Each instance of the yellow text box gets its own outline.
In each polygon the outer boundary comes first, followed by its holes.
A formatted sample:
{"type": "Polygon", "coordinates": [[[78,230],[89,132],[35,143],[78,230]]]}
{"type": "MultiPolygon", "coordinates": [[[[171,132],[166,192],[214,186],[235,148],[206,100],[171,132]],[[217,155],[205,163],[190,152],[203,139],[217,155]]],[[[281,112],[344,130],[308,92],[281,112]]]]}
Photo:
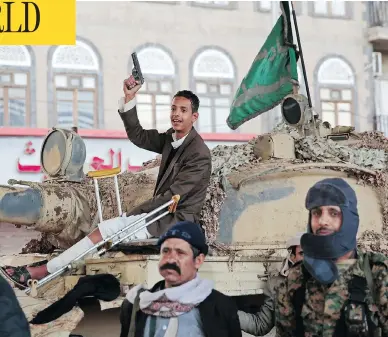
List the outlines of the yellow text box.
{"type": "Polygon", "coordinates": [[[37,0],[13,1],[10,0],[6,1],[0,1],[0,45],[75,45],[76,41],[76,0],[37,0]]]}

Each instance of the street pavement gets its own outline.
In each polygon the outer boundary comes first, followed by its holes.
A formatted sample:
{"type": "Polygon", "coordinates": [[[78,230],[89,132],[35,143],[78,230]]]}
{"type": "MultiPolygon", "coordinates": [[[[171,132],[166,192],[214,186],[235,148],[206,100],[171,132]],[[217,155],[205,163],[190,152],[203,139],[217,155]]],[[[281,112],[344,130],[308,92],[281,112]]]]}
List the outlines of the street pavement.
{"type": "Polygon", "coordinates": [[[39,239],[39,232],[32,230],[25,228],[27,227],[16,228],[13,224],[5,223],[0,222],[0,256],[3,255],[17,254],[21,252],[22,248],[32,239],[39,239]]]}

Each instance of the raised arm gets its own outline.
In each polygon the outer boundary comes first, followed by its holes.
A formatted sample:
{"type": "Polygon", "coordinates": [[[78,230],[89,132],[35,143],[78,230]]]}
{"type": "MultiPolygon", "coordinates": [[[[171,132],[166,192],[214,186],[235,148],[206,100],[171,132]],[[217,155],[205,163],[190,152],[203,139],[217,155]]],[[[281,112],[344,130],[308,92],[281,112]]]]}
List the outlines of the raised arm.
{"type": "Polygon", "coordinates": [[[139,147],[143,149],[161,154],[167,137],[166,133],[160,133],[155,129],[145,130],[141,125],[138,116],[136,106],[136,98],[123,105],[123,110],[119,109],[121,119],[123,120],[124,126],[129,140],[134,144],[139,147]]]}
{"type": "Polygon", "coordinates": [[[161,154],[167,137],[166,133],[160,133],[155,129],[146,130],[142,127],[138,118],[136,106],[136,98],[135,98],[137,91],[141,88],[141,84],[140,84],[134,80],[132,75],[130,78],[124,81],[123,86],[124,97],[120,100],[119,107],[119,112],[124,124],[127,135],[130,141],[140,148],[161,154]]]}

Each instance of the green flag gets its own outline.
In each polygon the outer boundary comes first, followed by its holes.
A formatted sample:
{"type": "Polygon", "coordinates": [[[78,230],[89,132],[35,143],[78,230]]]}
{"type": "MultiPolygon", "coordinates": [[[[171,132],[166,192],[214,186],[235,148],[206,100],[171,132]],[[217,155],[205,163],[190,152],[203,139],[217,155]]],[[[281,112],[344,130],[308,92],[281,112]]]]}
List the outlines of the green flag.
{"type": "Polygon", "coordinates": [[[228,126],[234,130],[247,121],[262,114],[280,104],[284,97],[292,92],[293,87],[292,83],[298,84],[296,51],[293,45],[293,41],[290,17],[290,9],[287,1],[281,1],[280,5],[282,13],[267,39],[254,60],[248,73],[243,80],[235,95],[227,121],[228,126]]]}

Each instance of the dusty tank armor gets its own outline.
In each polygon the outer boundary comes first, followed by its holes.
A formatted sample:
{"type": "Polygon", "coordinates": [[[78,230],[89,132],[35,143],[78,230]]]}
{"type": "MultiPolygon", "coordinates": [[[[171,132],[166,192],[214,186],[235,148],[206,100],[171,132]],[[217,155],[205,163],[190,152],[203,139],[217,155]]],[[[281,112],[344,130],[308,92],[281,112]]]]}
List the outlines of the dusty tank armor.
{"type": "MultiPolygon", "coordinates": [[[[369,233],[373,238],[373,247],[385,250],[385,244],[378,245],[375,238],[383,239],[382,234],[386,232],[387,212],[384,189],[386,182],[388,141],[381,133],[375,132],[355,133],[353,127],[337,127],[331,130],[330,135],[348,132],[349,138],[340,142],[314,135],[302,136],[286,123],[279,123],[270,134],[261,135],[244,144],[231,146],[219,145],[212,150],[212,175],[201,217],[202,224],[209,242],[219,248],[234,242],[226,237],[225,233],[220,233],[220,213],[231,187],[238,190],[240,186],[236,179],[252,176],[268,168],[290,166],[300,170],[309,168],[308,163],[322,163],[318,168],[344,171],[351,176],[356,177],[358,181],[375,187],[381,196],[380,200],[383,207],[384,220],[383,233],[369,233]],[[273,142],[270,147],[265,144],[273,142]],[[274,159],[274,149],[277,155],[274,159]],[[339,165],[330,167],[334,163],[339,165]]],[[[97,209],[92,179],[83,176],[75,181],[69,181],[74,174],[58,175],[60,160],[64,161],[58,153],[56,167],[51,170],[44,170],[49,176],[52,171],[56,176],[43,183],[23,182],[31,187],[0,187],[0,194],[2,202],[0,209],[0,221],[29,226],[45,234],[50,243],[59,248],[66,249],[93,229],[97,221],[97,209]],[[24,214],[7,213],[7,202],[14,202],[16,198],[24,207],[24,214]]],[[[144,201],[152,197],[156,174],[145,174],[160,164],[160,157],[147,163],[139,173],[124,172],[118,177],[121,198],[124,212],[128,212],[144,201]]],[[[100,181],[100,189],[103,202],[103,218],[107,219],[117,216],[117,205],[112,177],[100,181]]],[[[82,166],[85,158],[79,136],[74,137],[77,141],[77,147],[83,156],[78,162],[78,167],[82,166]]],[[[44,143],[47,144],[53,136],[51,130],[44,143]]],[[[70,131],[53,129],[67,136],[70,131]]],[[[43,145],[41,158],[48,149],[43,145]]],[[[11,185],[17,182],[10,180],[11,185]]]]}
{"type": "MultiPolygon", "coordinates": [[[[356,191],[359,200],[360,226],[358,243],[362,248],[388,254],[388,241],[384,238],[388,233],[388,171],[387,167],[388,139],[378,132],[355,132],[352,126],[337,126],[333,128],[326,122],[321,122],[306,106],[306,99],[300,95],[295,98],[306,109],[297,116],[294,111],[288,116],[283,112],[283,122],[277,125],[271,133],[260,135],[246,143],[232,146],[219,145],[212,150],[212,174],[201,216],[201,222],[212,250],[200,272],[202,276],[213,280],[217,289],[229,295],[258,295],[263,288],[266,278],[278,269],[284,256],[286,239],[306,228],[307,213],[304,207],[304,199],[309,187],[318,180],[328,177],[344,177],[356,191]]],[[[25,182],[10,180],[8,186],[0,186],[0,221],[27,226],[42,232],[43,238],[38,246],[33,240],[23,251],[48,253],[51,244],[62,249],[67,248],[91,231],[96,225],[98,220],[96,199],[92,180],[81,171],[85,158],[83,140],[73,131],[53,129],[43,142],[41,163],[48,178],[44,183],[25,182]]],[[[135,251],[112,251],[99,258],[91,257],[68,273],[45,285],[34,299],[17,290],[18,298],[28,318],[73,288],[79,276],[99,273],[110,273],[119,277],[123,292],[138,283],[152,284],[159,280],[155,250],[149,251],[150,242],[135,243],[135,251]]],[[[118,176],[123,213],[129,211],[152,196],[160,162],[160,157],[143,164],[142,170],[136,173],[124,172],[118,176]]],[[[85,313],[77,307],[53,323],[32,327],[32,337],[58,336],[58,331],[83,333],[100,321],[109,327],[109,333],[119,334],[117,321],[105,324],[108,315],[79,324],[85,313]]],[[[117,205],[113,178],[106,178],[99,181],[103,219],[117,217],[117,205]]],[[[47,255],[21,254],[2,258],[1,262],[6,265],[20,265],[51,257],[47,255]]],[[[117,308],[122,301],[122,297],[108,303],[100,301],[101,310],[117,308]]],[[[107,332],[100,327],[93,330],[93,336],[104,336],[107,332]]]]}

